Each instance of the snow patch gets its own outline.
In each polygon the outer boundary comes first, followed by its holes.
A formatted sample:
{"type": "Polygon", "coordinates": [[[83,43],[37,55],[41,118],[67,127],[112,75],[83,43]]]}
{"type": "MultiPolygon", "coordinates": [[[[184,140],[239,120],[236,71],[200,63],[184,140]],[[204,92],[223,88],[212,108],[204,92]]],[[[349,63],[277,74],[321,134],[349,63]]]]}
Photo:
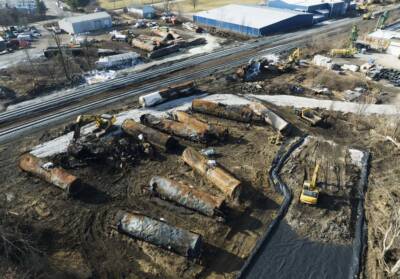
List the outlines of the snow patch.
{"type": "Polygon", "coordinates": [[[350,102],[315,99],[311,98],[294,96],[290,95],[249,95],[252,97],[264,101],[266,101],[278,106],[285,106],[299,108],[317,108],[348,113],[353,113],[363,115],[381,114],[384,115],[399,115],[400,113],[399,107],[394,105],[378,104],[369,104],[350,102]]]}
{"type": "MultiPolygon", "coordinates": [[[[248,100],[231,94],[220,94],[210,95],[205,94],[201,95],[197,95],[170,101],[154,107],[134,109],[122,112],[116,115],[117,120],[115,125],[120,126],[125,119],[132,119],[139,122],[141,115],[149,113],[157,117],[164,117],[174,110],[186,110],[190,108],[193,99],[203,99],[220,102],[229,105],[238,105],[251,103],[248,100]]],[[[73,132],[69,133],[34,147],[30,153],[38,157],[43,158],[66,152],[68,146],[73,139],[73,132]]],[[[94,124],[89,124],[81,128],[81,135],[83,136],[89,134],[96,128],[94,124]]]]}
{"type": "Polygon", "coordinates": [[[362,151],[357,149],[349,149],[349,152],[352,164],[356,165],[357,167],[362,168],[363,164],[364,156],[366,155],[365,152],[362,151]]]}

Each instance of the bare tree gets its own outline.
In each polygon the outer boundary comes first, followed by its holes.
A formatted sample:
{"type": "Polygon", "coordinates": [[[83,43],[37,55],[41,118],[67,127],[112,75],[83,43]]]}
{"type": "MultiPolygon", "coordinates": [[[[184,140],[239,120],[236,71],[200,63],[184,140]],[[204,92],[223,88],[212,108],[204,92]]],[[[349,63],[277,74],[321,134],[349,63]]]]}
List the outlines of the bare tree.
{"type": "Polygon", "coordinates": [[[197,4],[198,6],[198,0],[191,0],[191,2],[193,6],[193,9],[195,12],[196,8],[197,4]]]}
{"type": "Polygon", "coordinates": [[[68,65],[63,53],[61,45],[61,40],[59,36],[54,32],[52,32],[52,35],[55,42],[58,50],[59,52],[59,57],[65,76],[68,81],[71,81],[71,76],[69,72],[68,65]]]}
{"type": "Polygon", "coordinates": [[[170,10],[170,0],[164,0],[164,12],[169,12],[170,10]]]}
{"type": "MultiPolygon", "coordinates": [[[[400,258],[395,260],[395,264],[390,264],[387,262],[388,256],[387,256],[390,251],[398,247],[400,239],[400,208],[396,208],[396,210],[393,210],[390,214],[389,220],[385,227],[380,227],[378,228],[383,237],[382,236],[381,249],[381,253],[379,261],[384,268],[390,278],[399,273],[400,267],[400,258]]],[[[385,199],[391,204],[395,204],[397,203],[388,189],[383,188],[382,193],[385,199]]]]}

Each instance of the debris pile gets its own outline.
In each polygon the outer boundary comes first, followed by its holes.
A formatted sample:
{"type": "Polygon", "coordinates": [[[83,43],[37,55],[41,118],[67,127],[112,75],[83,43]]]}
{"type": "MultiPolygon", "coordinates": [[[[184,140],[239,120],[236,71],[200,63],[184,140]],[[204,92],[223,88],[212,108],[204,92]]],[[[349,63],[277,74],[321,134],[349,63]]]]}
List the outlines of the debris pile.
{"type": "Polygon", "coordinates": [[[332,69],[332,63],[333,65],[332,58],[326,56],[320,55],[315,55],[313,59],[313,64],[315,64],[317,66],[323,67],[327,69],[332,69]]]}
{"type": "MultiPolygon", "coordinates": [[[[132,138],[124,137],[110,136],[106,135],[100,138],[93,136],[83,137],[70,143],[66,156],[71,157],[86,162],[100,162],[116,168],[123,168],[136,162],[140,158],[147,155],[151,155],[152,151],[150,146],[132,138]]],[[[69,159],[69,166],[72,167],[73,160],[69,159]]]]}
{"type": "Polygon", "coordinates": [[[383,79],[387,80],[395,86],[399,87],[400,85],[400,70],[384,68],[383,67],[375,66],[376,67],[372,67],[368,70],[367,75],[371,78],[376,81],[383,79]]]}
{"type": "Polygon", "coordinates": [[[147,56],[150,58],[156,58],[168,55],[174,52],[178,52],[180,48],[184,48],[194,46],[205,44],[207,43],[206,38],[197,38],[186,40],[183,39],[179,34],[172,30],[166,29],[153,29],[152,32],[156,36],[140,35],[130,41],[132,46],[148,52],[147,56]]]}

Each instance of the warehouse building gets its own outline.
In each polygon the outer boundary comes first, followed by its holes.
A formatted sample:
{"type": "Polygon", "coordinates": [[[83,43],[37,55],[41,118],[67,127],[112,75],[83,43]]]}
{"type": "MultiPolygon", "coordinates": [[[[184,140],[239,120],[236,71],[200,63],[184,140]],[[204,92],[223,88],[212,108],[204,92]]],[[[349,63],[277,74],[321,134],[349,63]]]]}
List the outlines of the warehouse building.
{"type": "Polygon", "coordinates": [[[70,34],[78,34],[95,31],[103,29],[112,28],[112,18],[108,13],[104,12],[99,12],[97,13],[87,14],[85,15],[66,18],[63,19],[58,22],[61,29],[70,34]]]}
{"type": "Polygon", "coordinates": [[[154,7],[149,5],[146,5],[142,6],[134,6],[127,8],[128,12],[135,14],[142,18],[151,19],[155,18],[156,16],[156,11],[154,7]]]}
{"type": "Polygon", "coordinates": [[[252,6],[232,4],[207,11],[200,12],[194,15],[193,16],[193,20],[199,25],[218,28],[224,30],[239,33],[250,36],[262,36],[289,31],[305,27],[311,26],[313,18],[312,14],[296,12],[294,11],[270,8],[263,6],[252,6]]]}
{"type": "Polygon", "coordinates": [[[293,0],[269,0],[267,5],[270,7],[282,9],[287,9],[295,11],[311,13],[314,14],[314,18],[317,22],[333,17],[339,17],[345,15],[349,11],[350,7],[350,1],[348,0],[293,0]]]}
{"type": "Polygon", "coordinates": [[[34,13],[37,7],[37,5],[36,0],[0,0],[0,7],[1,9],[6,8],[13,9],[17,9],[17,10],[29,13],[34,13]]]}

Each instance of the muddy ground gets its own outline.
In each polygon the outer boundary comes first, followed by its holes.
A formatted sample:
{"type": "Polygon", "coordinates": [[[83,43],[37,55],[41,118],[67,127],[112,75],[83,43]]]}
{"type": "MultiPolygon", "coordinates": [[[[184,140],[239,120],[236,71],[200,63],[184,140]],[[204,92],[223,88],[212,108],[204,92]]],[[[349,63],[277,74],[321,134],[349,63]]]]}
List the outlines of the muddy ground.
{"type": "MultiPolygon", "coordinates": [[[[210,86],[218,88],[219,93],[222,89],[224,93],[237,92],[256,94],[269,94],[274,95],[281,94],[301,96],[323,99],[338,100],[346,100],[345,90],[353,90],[358,87],[364,88],[365,92],[359,98],[353,101],[365,103],[391,103],[397,99],[399,89],[392,86],[388,86],[383,82],[378,82],[367,80],[364,74],[361,73],[345,72],[338,73],[310,64],[297,67],[285,73],[279,73],[270,71],[266,71],[253,81],[244,82],[236,77],[233,70],[228,77],[222,74],[214,76],[214,81],[218,82],[210,86]],[[329,93],[321,93],[318,89],[327,88],[329,93]]],[[[283,60],[287,58],[282,56],[283,60]]]]}
{"type": "MultiPolygon", "coordinates": [[[[37,142],[20,142],[18,146],[6,146],[1,154],[3,185],[3,193],[6,197],[8,211],[28,224],[36,237],[32,240],[42,252],[40,258],[45,259],[49,266],[44,269],[50,277],[61,274],[71,278],[86,278],[92,276],[96,278],[221,278],[233,278],[253,248],[257,240],[274,217],[281,200],[268,184],[267,173],[278,146],[270,144],[268,138],[275,133],[268,127],[254,126],[203,116],[210,121],[228,127],[230,132],[229,141],[215,145],[218,156],[217,160],[243,182],[244,188],[239,204],[229,202],[226,210],[226,222],[221,222],[149,195],[145,189],[152,175],[160,175],[184,179],[204,190],[216,195],[221,195],[217,191],[181,161],[178,154],[159,154],[156,159],[143,158],[123,171],[116,170],[98,162],[70,170],[70,172],[82,178],[87,187],[77,198],[68,198],[58,189],[40,180],[21,172],[18,168],[15,160],[22,151],[34,146],[37,142]],[[135,210],[157,219],[162,218],[169,223],[203,235],[205,243],[203,254],[199,260],[190,260],[142,241],[131,239],[118,233],[112,220],[117,209],[135,210]]],[[[10,265],[9,272],[19,274],[18,265],[10,265]]],[[[200,148],[205,146],[181,140],[182,145],[190,145],[200,148]]]]}
{"type": "MultiPolygon", "coordinates": [[[[162,154],[155,159],[142,158],[124,171],[116,170],[101,164],[93,164],[69,171],[83,178],[88,190],[77,198],[68,198],[59,189],[19,171],[16,158],[22,153],[32,147],[59,134],[63,126],[38,134],[33,134],[17,141],[0,147],[0,166],[2,194],[8,217],[11,223],[3,223],[14,228],[21,239],[29,239],[34,252],[27,254],[22,262],[3,256],[0,260],[0,274],[5,274],[11,278],[28,272],[50,278],[122,278],[233,278],[254,246],[256,241],[274,217],[281,200],[268,184],[267,173],[278,146],[269,143],[269,137],[275,134],[269,127],[252,126],[201,115],[196,115],[212,123],[227,125],[232,135],[230,141],[214,146],[220,155],[218,161],[245,183],[245,190],[240,204],[228,204],[226,224],[149,195],[144,189],[153,174],[157,174],[184,179],[213,194],[220,194],[181,162],[178,154],[162,154]],[[202,257],[198,260],[190,260],[141,241],[131,239],[116,232],[112,219],[117,209],[138,210],[153,218],[163,218],[170,223],[203,235],[206,243],[202,257]]],[[[352,197],[352,187],[359,171],[344,163],[349,160],[344,148],[352,147],[371,151],[372,157],[366,205],[368,228],[368,243],[364,273],[365,278],[386,278],[400,256],[400,240],[398,235],[393,234],[394,240],[391,248],[382,253],[382,240],[387,229],[396,224],[400,191],[398,187],[400,180],[397,164],[400,154],[399,149],[383,137],[397,133],[393,127],[385,124],[393,122],[396,127],[397,120],[379,117],[326,112],[328,125],[322,127],[309,127],[295,116],[291,108],[273,108],[296,126],[293,136],[301,135],[305,132],[335,142],[340,148],[333,149],[325,144],[319,145],[317,153],[311,146],[295,160],[290,160],[283,170],[283,178],[294,191],[294,204],[290,208],[287,218],[298,233],[317,241],[349,244],[352,240],[354,219],[352,197]],[[312,172],[318,154],[326,154],[330,159],[331,153],[335,154],[329,166],[339,166],[340,180],[339,184],[334,170],[325,176],[328,166],[321,166],[322,182],[328,181],[321,194],[322,207],[305,207],[298,203],[299,190],[304,178],[312,172]],[[303,165],[297,166],[298,160],[303,165]]],[[[270,75],[258,82],[244,83],[227,79],[227,74],[218,74],[198,81],[199,88],[210,93],[294,94],[290,85],[302,85],[306,96],[317,98],[338,98],[334,96],[316,95],[305,87],[315,84],[317,69],[311,66],[278,76],[270,75]]],[[[365,82],[356,79],[342,80],[340,75],[324,73],[325,86],[332,84],[341,88],[351,87],[365,82]]],[[[190,145],[200,149],[205,146],[182,141],[182,145],[190,145]]],[[[114,106],[108,110],[115,112],[120,110],[114,106]]],[[[124,104],[126,109],[138,104],[124,104]]],[[[394,89],[391,93],[395,97],[399,93],[394,89]]],[[[0,230],[5,227],[0,221],[0,230]]]]}
{"type": "Polygon", "coordinates": [[[360,170],[352,164],[347,150],[345,146],[339,146],[332,142],[328,142],[321,138],[308,137],[304,144],[292,153],[281,172],[281,176],[283,180],[290,188],[293,194],[293,200],[286,216],[286,220],[297,233],[303,237],[316,241],[338,244],[350,244],[353,238],[355,221],[356,223],[356,210],[357,202],[355,199],[360,170]],[[321,166],[318,173],[317,184],[320,192],[317,206],[311,206],[303,204],[299,201],[303,183],[305,180],[310,181],[317,163],[321,166]]]}

